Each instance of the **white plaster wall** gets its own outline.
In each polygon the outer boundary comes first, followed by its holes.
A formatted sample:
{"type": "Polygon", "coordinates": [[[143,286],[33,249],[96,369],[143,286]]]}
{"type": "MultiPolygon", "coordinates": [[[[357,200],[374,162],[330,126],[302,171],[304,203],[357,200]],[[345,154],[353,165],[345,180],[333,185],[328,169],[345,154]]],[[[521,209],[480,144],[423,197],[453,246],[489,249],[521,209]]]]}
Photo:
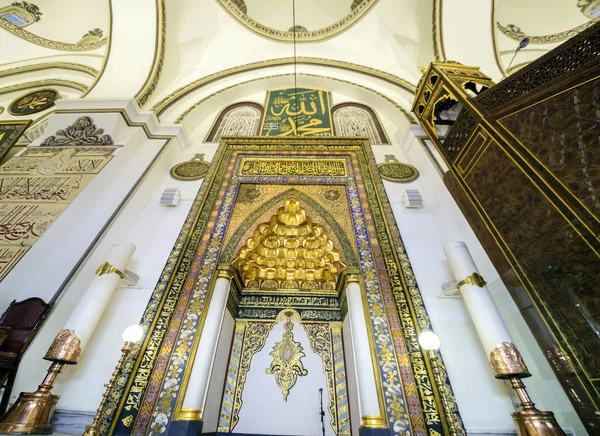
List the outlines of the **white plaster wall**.
{"type": "Polygon", "coordinates": [[[441,29],[444,48],[447,59],[460,62],[465,65],[481,67],[481,71],[496,81],[501,80],[502,72],[496,61],[493,34],[495,24],[492,20],[493,0],[443,0],[442,5],[442,24],[441,29]]]}
{"type": "Polygon", "coordinates": [[[141,89],[150,73],[158,50],[157,39],[159,23],[157,19],[157,0],[129,0],[124,2],[112,2],[112,23],[110,52],[106,64],[104,72],[93,89],[88,95],[89,98],[131,98],[141,89]]]}
{"type": "Polygon", "coordinates": [[[226,309],[217,346],[216,356],[211,376],[206,403],[203,413],[203,420],[202,433],[217,432],[219,416],[221,407],[224,388],[228,367],[228,361],[230,354],[235,326],[234,316],[226,309]]]}
{"type": "Polygon", "coordinates": [[[247,375],[242,397],[243,404],[239,414],[239,421],[233,431],[237,433],[282,435],[280,434],[307,435],[321,434],[319,394],[319,388],[323,388],[323,402],[326,415],[325,429],[326,435],[331,436],[335,435],[330,423],[330,417],[327,406],[329,402],[326,379],[321,358],[312,351],[306,332],[300,323],[294,322],[293,334],[295,341],[301,343],[305,356],[301,359],[304,367],[308,372],[307,376],[298,377],[296,384],[289,392],[287,402],[283,402],[283,395],[272,374],[266,374],[266,370],[271,364],[273,357],[269,355],[276,343],[282,340],[284,322],[278,322],[272,329],[266,341],[264,348],[252,358],[250,369],[247,375]]]}
{"type": "Polygon", "coordinates": [[[421,128],[414,126],[407,134],[402,146],[373,147],[378,162],[384,162],[384,154],[394,153],[398,159],[416,166],[421,176],[414,182],[403,184],[384,181],[385,186],[427,309],[435,331],[441,339],[441,350],[466,428],[469,433],[494,432],[513,432],[514,427],[510,414],[514,410],[507,389],[504,384],[493,377],[488,362],[462,299],[440,299],[441,285],[453,279],[443,251],[444,244],[461,239],[467,244],[483,276],[489,284],[492,294],[511,333],[517,346],[522,353],[534,377],[524,380],[533,399],[541,410],[553,410],[564,429],[572,429],[578,436],[587,434],[512,299],[484,250],[451,196],[431,161],[411,130],[422,132],[421,128]],[[401,201],[404,189],[419,189],[426,205],[423,209],[406,209],[401,201]]]}

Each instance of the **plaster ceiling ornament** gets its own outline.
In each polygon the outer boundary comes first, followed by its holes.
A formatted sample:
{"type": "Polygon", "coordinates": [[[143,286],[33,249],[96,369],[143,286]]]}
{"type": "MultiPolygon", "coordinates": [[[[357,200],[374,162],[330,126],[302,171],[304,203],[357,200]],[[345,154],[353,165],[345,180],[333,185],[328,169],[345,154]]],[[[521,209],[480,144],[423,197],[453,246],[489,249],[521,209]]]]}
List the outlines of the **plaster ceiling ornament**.
{"type": "Polygon", "coordinates": [[[191,160],[180,163],[171,168],[170,173],[171,177],[178,180],[189,181],[198,180],[204,177],[208,171],[210,164],[204,161],[204,153],[196,154],[191,160]]]}
{"type": "Polygon", "coordinates": [[[581,10],[582,13],[587,17],[594,19],[600,17],[600,0],[578,0],[577,5],[581,10]]]}
{"type": "Polygon", "coordinates": [[[245,0],[232,0],[232,3],[237,7],[245,14],[247,14],[247,6],[244,1],[245,0]]]}
{"type": "Polygon", "coordinates": [[[92,36],[99,38],[98,39],[102,38],[103,34],[103,30],[99,29],[100,28],[96,28],[89,31],[81,37],[83,38],[81,39],[92,36]]]}
{"type": "Polygon", "coordinates": [[[70,126],[63,130],[58,130],[56,134],[45,139],[40,146],[67,146],[96,145],[114,145],[114,141],[110,135],[104,134],[104,130],[96,127],[92,118],[87,116],[79,118],[70,126]]]}
{"type": "MultiPolygon", "coordinates": [[[[350,4],[349,12],[344,11],[338,20],[330,24],[312,31],[300,32],[282,29],[278,29],[260,22],[271,17],[273,12],[263,0],[256,4],[267,8],[267,11],[262,11],[264,16],[257,17],[251,3],[249,12],[247,2],[243,0],[217,0],[231,16],[237,20],[247,28],[255,33],[266,38],[282,42],[316,42],[326,40],[343,32],[348,29],[359,21],[377,4],[379,0],[356,0],[350,4]]],[[[297,3],[293,6],[298,8],[315,6],[305,0],[306,6],[297,3]]],[[[327,2],[327,5],[335,7],[337,2],[327,2]]],[[[280,8],[285,7],[283,2],[278,3],[280,8]]],[[[289,17],[293,16],[290,12],[289,17]]]]}
{"type": "Polygon", "coordinates": [[[29,115],[41,112],[53,106],[54,106],[56,100],[60,98],[60,95],[58,91],[54,89],[40,89],[19,97],[11,103],[8,110],[10,114],[17,116],[22,116],[29,115]]]}
{"type": "Polygon", "coordinates": [[[308,32],[308,29],[305,27],[301,25],[298,25],[290,27],[288,31],[297,33],[308,32]]]}
{"type": "Polygon", "coordinates": [[[1,17],[19,27],[26,27],[41,20],[43,15],[38,6],[24,1],[25,2],[13,2],[10,6],[6,6],[0,9],[0,17],[1,17]]]}
{"type": "Polygon", "coordinates": [[[306,216],[306,211],[295,198],[287,198],[285,203],[269,221],[258,225],[254,233],[240,250],[233,264],[240,271],[245,289],[311,291],[319,290],[334,291],[341,273],[347,266],[340,260],[340,253],[333,245],[333,241],[328,238],[322,225],[312,223],[312,219],[306,216]]]}
{"type": "Polygon", "coordinates": [[[381,177],[387,180],[400,183],[410,182],[416,179],[419,175],[418,169],[408,164],[399,162],[393,154],[387,154],[385,157],[385,162],[378,164],[378,171],[381,177]]]}
{"type": "Polygon", "coordinates": [[[285,313],[287,319],[284,325],[284,332],[281,341],[275,344],[273,350],[270,354],[273,358],[271,365],[266,370],[266,374],[274,374],[277,385],[281,388],[284,402],[287,402],[287,398],[291,389],[296,383],[298,376],[305,376],[309,373],[303,366],[301,358],[305,356],[302,345],[298,342],[294,341],[294,337],[292,331],[294,326],[290,318],[296,313],[288,309],[285,313]]]}
{"type": "Polygon", "coordinates": [[[529,44],[550,44],[560,42],[568,39],[576,35],[595,24],[600,19],[596,18],[581,25],[565,31],[553,34],[533,36],[528,35],[518,26],[511,24],[504,26],[498,22],[496,23],[497,27],[503,34],[516,41],[521,41],[525,38],[529,38],[529,44]]]}
{"type": "Polygon", "coordinates": [[[32,16],[35,21],[36,22],[40,21],[43,14],[42,13],[37,5],[25,1],[21,2],[16,2],[12,3],[12,6],[18,7],[23,9],[28,12],[32,16]]]}
{"type": "Polygon", "coordinates": [[[48,39],[30,32],[20,26],[15,24],[8,20],[4,19],[0,15],[0,28],[2,28],[16,36],[24,40],[37,45],[55,50],[74,52],[93,51],[107,44],[108,38],[106,37],[97,41],[89,43],[70,43],[48,39]]]}

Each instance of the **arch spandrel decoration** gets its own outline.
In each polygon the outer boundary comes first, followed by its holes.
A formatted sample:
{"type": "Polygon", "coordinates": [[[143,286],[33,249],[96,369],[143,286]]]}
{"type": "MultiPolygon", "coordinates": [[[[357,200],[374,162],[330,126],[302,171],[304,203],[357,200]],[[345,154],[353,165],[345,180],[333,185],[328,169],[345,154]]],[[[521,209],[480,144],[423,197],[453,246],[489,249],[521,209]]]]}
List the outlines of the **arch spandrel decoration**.
{"type": "Polygon", "coordinates": [[[371,145],[387,144],[391,144],[375,111],[368,106],[357,103],[342,103],[335,106],[332,110],[335,132],[336,136],[361,137],[369,137],[371,145]]]}
{"type": "Polygon", "coordinates": [[[226,136],[254,136],[258,135],[263,114],[263,107],[259,104],[251,102],[241,102],[229,106],[222,110],[216,118],[210,131],[206,138],[205,142],[211,143],[220,141],[221,137],[226,136]]]}

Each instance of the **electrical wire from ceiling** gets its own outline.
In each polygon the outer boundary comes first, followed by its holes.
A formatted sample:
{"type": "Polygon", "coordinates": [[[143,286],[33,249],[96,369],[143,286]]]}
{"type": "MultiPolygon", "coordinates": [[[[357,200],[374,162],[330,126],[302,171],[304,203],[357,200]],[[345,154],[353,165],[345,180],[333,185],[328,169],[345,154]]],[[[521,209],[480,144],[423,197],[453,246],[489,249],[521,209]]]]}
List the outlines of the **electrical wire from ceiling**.
{"type": "Polygon", "coordinates": [[[294,83],[294,96],[296,108],[295,115],[295,128],[294,130],[295,136],[298,136],[297,132],[298,126],[298,102],[297,71],[297,55],[296,34],[297,30],[296,23],[296,7],[295,0],[292,0],[292,4],[293,26],[293,49],[294,83]]]}

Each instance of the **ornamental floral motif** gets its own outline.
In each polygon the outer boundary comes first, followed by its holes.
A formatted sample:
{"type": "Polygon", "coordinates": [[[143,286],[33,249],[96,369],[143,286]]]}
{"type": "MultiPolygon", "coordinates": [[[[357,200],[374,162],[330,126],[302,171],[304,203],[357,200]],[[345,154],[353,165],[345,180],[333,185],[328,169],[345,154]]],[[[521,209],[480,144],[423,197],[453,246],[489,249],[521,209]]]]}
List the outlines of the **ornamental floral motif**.
{"type": "Polygon", "coordinates": [[[20,7],[30,13],[34,18],[36,22],[40,21],[42,13],[37,5],[24,1],[22,2],[16,2],[12,3],[12,6],[20,7]]]}
{"type": "Polygon", "coordinates": [[[87,37],[94,36],[99,37],[97,38],[101,39],[103,35],[103,30],[99,29],[100,28],[96,28],[89,31],[85,34],[82,37],[82,39],[87,37]]]}
{"type": "Polygon", "coordinates": [[[58,130],[55,135],[49,137],[42,142],[41,146],[61,146],[68,145],[72,146],[91,145],[114,145],[114,141],[110,135],[104,134],[104,130],[96,127],[92,118],[87,116],[79,118],[70,126],[63,130],[58,130]]]}
{"type": "Polygon", "coordinates": [[[268,369],[266,369],[266,374],[274,374],[277,385],[282,389],[284,402],[287,402],[287,398],[291,389],[296,383],[297,377],[307,375],[308,371],[304,369],[301,358],[305,356],[303,348],[299,342],[294,341],[293,331],[293,324],[290,318],[294,313],[288,310],[285,314],[288,318],[284,325],[285,330],[283,334],[282,341],[276,343],[270,355],[273,357],[273,361],[268,369]]]}

